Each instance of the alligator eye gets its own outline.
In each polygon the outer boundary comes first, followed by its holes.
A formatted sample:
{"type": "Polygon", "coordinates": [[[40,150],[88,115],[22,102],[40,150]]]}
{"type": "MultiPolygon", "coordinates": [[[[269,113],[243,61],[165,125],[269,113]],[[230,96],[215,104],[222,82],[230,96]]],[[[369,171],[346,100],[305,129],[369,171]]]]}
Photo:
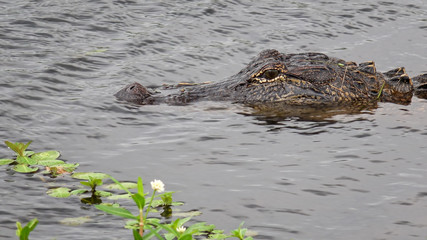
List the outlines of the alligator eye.
{"type": "Polygon", "coordinates": [[[266,70],[263,74],[262,76],[265,78],[270,80],[275,78],[279,75],[279,71],[275,69],[268,69],[270,70],[266,70]]]}

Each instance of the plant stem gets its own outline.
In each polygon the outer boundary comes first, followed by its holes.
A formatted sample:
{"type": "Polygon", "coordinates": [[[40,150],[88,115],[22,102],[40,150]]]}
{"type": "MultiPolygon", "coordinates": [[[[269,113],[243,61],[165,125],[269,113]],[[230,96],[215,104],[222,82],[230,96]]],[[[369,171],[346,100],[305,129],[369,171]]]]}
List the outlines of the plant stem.
{"type": "Polygon", "coordinates": [[[377,96],[378,101],[379,100],[381,96],[385,85],[385,80],[384,83],[383,83],[377,96]]]}
{"type": "Polygon", "coordinates": [[[141,236],[141,237],[143,236],[144,228],[144,222],[143,209],[140,209],[140,220],[139,227],[140,225],[139,233],[141,236]]]}
{"type": "Polygon", "coordinates": [[[140,220],[139,227],[140,225],[139,232],[142,238],[144,230],[144,225],[146,218],[147,220],[148,212],[150,211],[152,202],[153,201],[156,190],[155,191],[154,189],[153,194],[148,205],[145,216],[143,214],[143,208],[139,209],[140,211],[140,220]]]}
{"type": "Polygon", "coordinates": [[[156,190],[154,190],[152,196],[148,205],[144,219],[144,220],[146,219],[151,208],[151,205],[154,198],[155,192],[156,194],[156,190]]]}

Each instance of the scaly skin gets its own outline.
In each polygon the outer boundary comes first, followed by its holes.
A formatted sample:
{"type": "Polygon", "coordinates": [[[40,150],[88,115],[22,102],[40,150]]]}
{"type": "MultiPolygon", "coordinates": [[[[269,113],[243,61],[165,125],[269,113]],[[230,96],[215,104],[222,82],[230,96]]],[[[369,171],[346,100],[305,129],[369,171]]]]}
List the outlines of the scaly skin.
{"type": "MultiPolygon", "coordinates": [[[[380,73],[376,71],[374,62],[367,62],[358,64],[331,57],[321,53],[281,54],[275,50],[265,50],[256,57],[243,69],[235,75],[222,82],[213,83],[163,89],[164,93],[150,92],[144,87],[137,83],[130,84],[115,94],[118,99],[139,104],[153,104],[164,103],[176,105],[184,104],[198,100],[230,101],[247,104],[279,103],[289,105],[315,105],[319,104],[328,105],[346,104],[383,101],[405,104],[410,103],[414,90],[414,85],[403,68],[394,69],[385,73],[380,73]]],[[[415,85],[422,92],[426,90],[427,74],[415,77],[421,81],[415,85]]]]}

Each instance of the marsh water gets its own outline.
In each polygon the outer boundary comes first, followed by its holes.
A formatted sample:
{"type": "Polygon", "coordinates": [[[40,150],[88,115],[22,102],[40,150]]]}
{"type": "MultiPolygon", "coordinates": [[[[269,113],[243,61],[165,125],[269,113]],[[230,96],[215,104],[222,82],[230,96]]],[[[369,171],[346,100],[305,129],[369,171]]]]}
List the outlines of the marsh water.
{"type": "MultiPolygon", "coordinates": [[[[109,173],[121,181],[135,181],[140,175],[146,183],[154,179],[162,179],[168,191],[176,191],[175,200],[186,203],[179,209],[186,211],[195,209],[204,213],[193,220],[209,222],[229,232],[244,221],[246,227],[257,233],[256,239],[427,239],[427,100],[414,97],[410,105],[379,103],[378,107],[350,113],[321,111],[302,116],[289,114],[265,115],[245,106],[228,102],[200,102],[182,106],[139,106],[118,102],[112,95],[125,85],[135,81],[148,86],[159,86],[164,83],[219,81],[238,72],[261,50],[273,48],[285,53],[315,51],[357,62],[374,60],[380,72],[404,65],[410,77],[427,72],[427,6],[425,0],[373,1],[222,1],[64,0],[0,1],[0,140],[33,142],[30,149],[37,151],[54,149],[62,152],[61,159],[81,164],[77,171],[93,171],[109,173]]],[[[38,175],[15,174],[2,165],[0,173],[0,239],[15,239],[15,221],[27,222],[36,216],[40,223],[31,235],[32,239],[131,239],[131,232],[123,228],[124,220],[108,216],[80,202],[78,198],[56,199],[46,195],[47,188],[70,185],[69,177],[43,181],[38,175]],[[90,222],[75,226],[62,224],[64,218],[87,216],[90,222]]],[[[12,152],[1,143],[0,158],[12,157],[12,152]]]]}

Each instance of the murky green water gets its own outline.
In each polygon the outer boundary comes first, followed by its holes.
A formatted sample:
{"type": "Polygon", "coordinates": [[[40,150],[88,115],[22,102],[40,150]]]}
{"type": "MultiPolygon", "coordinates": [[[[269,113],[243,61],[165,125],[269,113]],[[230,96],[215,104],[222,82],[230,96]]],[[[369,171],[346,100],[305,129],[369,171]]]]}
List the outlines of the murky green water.
{"type": "MultiPolygon", "coordinates": [[[[379,108],[356,114],[334,115],[325,119],[271,118],[249,114],[252,110],[236,104],[204,102],[183,106],[150,106],[136,107],[117,102],[112,95],[126,84],[136,81],[149,86],[156,86],[166,83],[217,81],[236,73],[260,50],[274,48],[286,53],[317,51],[356,62],[374,60],[381,71],[404,65],[411,76],[427,72],[427,6],[424,0],[402,1],[298,1],[140,1],[69,0],[65,1],[1,1],[0,9],[0,139],[14,141],[33,140],[32,148],[37,151],[56,149],[61,151],[63,159],[81,164],[78,171],[100,171],[109,173],[121,180],[135,180],[140,175],[146,182],[156,179],[164,180],[167,190],[178,191],[175,199],[186,202],[182,210],[199,209],[204,214],[196,218],[229,230],[245,221],[247,227],[259,233],[258,239],[427,239],[427,123],[427,100],[415,98],[409,106],[380,103],[379,108]]],[[[35,177],[7,172],[3,166],[0,175],[0,239],[14,238],[15,220],[25,221],[35,217],[41,221],[32,236],[37,239],[130,239],[130,231],[120,228],[124,223],[121,219],[104,216],[98,211],[80,204],[78,198],[54,200],[45,194],[48,187],[68,184],[60,179],[48,184],[35,177]],[[66,226],[59,223],[65,217],[89,216],[93,221],[80,226],[66,226]]],[[[11,152],[2,144],[0,148],[0,158],[11,156],[11,152]]]]}

